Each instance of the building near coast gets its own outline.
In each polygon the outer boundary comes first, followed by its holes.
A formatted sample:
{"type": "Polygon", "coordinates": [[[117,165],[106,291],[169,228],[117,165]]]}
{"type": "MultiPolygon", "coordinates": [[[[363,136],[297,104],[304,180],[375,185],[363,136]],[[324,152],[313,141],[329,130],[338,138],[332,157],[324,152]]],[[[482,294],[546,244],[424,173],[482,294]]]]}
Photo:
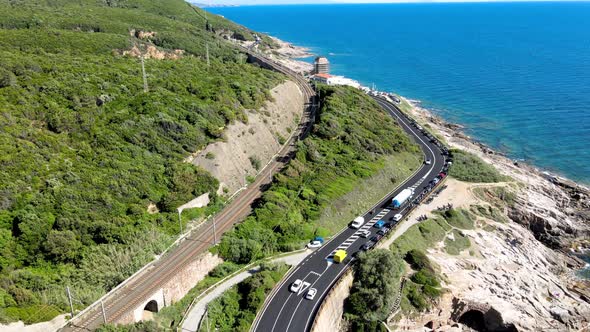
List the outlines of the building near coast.
{"type": "Polygon", "coordinates": [[[317,82],[329,85],[340,85],[351,86],[355,88],[360,89],[361,87],[360,83],[355,80],[341,76],[337,76],[328,74],[324,74],[316,74],[311,77],[311,80],[317,82]]]}
{"type": "Polygon", "coordinates": [[[329,68],[330,64],[327,58],[325,57],[320,56],[315,58],[314,63],[314,73],[317,74],[328,74],[329,72],[329,68]]]}

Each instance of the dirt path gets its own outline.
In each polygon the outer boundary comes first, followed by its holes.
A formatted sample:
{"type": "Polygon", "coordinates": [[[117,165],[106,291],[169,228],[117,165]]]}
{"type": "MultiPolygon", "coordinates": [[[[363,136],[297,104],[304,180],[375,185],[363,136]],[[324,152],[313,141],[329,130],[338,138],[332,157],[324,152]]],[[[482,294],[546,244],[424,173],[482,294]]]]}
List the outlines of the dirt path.
{"type": "MultiPolygon", "coordinates": [[[[186,316],[181,328],[181,331],[190,332],[196,332],[198,329],[207,307],[209,303],[220,296],[230,288],[251,276],[260,271],[260,266],[255,266],[240,273],[220,284],[197,302],[192,307],[186,316]]],[[[271,262],[282,262],[292,266],[299,264],[304,258],[312,252],[311,250],[306,250],[292,255],[284,256],[271,260],[271,262]]]]}

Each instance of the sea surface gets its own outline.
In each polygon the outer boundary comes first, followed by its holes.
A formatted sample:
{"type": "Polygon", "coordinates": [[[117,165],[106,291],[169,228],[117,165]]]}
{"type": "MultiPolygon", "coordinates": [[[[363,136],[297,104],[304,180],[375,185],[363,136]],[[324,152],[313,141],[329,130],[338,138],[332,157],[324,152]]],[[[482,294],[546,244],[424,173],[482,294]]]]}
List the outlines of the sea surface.
{"type": "Polygon", "coordinates": [[[351,77],[368,86],[374,84],[381,91],[393,91],[409,98],[418,100],[447,120],[465,125],[467,134],[510,156],[590,185],[590,2],[528,2],[524,3],[479,3],[259,6],[213,8],[209,10],[253,29],[311,49],[312,53],[324,55],[330,59],[332,73],[351,77]]]}

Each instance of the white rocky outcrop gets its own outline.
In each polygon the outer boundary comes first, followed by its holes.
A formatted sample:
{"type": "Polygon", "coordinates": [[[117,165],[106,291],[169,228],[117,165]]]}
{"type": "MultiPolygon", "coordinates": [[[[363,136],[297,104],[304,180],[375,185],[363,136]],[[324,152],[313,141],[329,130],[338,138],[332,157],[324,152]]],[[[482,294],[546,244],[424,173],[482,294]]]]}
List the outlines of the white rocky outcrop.
{"type": "MultiPolygon", "coordinates": [[[[460,322],[470,314],[478,315],[489,331],[584,331],[590,329],[590,282],[577,279],[573,272],[581,267],[581,262],[569,253],[569,248],[590,235],[590,191],[567,180],[544,173],[530,166],[516,163],[480,144],[459,132],[457,127],[432,116],[428,111],[415,107],[412,114],[443,135],[451,146],[466,150],[475,154],[515,180],[511,187],[517,194],[514,205],[503,207],[505,215],[511,219],[506,223],[480,217],[474,230],[461,231],[471,240],[471,248],[457,256],[447,255],[442,242],[426,253],[439,266],[447,291],[429,313],[424,313],[416,317],[403,317],[395,323],[398,330],[414,330],[459,331],[465,328],[460,322]]],[[[473,188],[493,185],[470,185],[458,182],[469,189],[462,192],[460,187],[450,181],[449,191],[443,193],[430,204],[434,206],[452,202],[454,206],[469,209],[471,204],[490,205],[473,194],[473,188]],[[463,204],[455,198],[459,195],[466,197],[463,204]]],[[[425,212],[422,208],[408,219],[414,219],[425,212]]]]}

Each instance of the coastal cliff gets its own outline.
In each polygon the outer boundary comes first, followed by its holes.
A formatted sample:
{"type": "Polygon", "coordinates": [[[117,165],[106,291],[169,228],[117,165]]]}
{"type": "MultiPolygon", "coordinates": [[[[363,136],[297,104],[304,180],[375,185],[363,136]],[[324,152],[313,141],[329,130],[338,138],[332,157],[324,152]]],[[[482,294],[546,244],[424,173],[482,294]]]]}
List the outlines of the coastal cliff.
{"type": "Polygon", "coordinates": [[[281,147],[295,130],[302,115],[303,105],[303,95],[298,86],[290,80],[280,84],[271,90],[272,101],[267,101],[259,111],[253,110],[247,112],[248,122],[236,122],[230,125],[224,130],[225,136],[224,140],[210,144],[201,151],[191,156],[188,160],[206,170],[221,182],[218,194],[223,194],[224,191],[231,194],[247,184],[246,176],[255,176],[281,147]]]}
{"type": "Polygon", "coordinates": [[[470,246],[452,255],[445,247],[456,240],[449,234],[439,243],[427,250],[427,255],[438,267],[443,279],[444,294],[426,312],[408,312],[392,317],[392,325],[401,330],[458,330],[462,327],[481,328],[491,331],[541,331],[584,330],[588,328],[590,313],[589,282],[576,277],[575,271],[584,267],[584,262],[571,253],[587,245],[590,232],[590,190],[570,181],[538,170],[528,165],[513,161],[461,133],[459,126],[447,123],[424,109],[413,105],[405,109],[426,127],[439,134],[451,147],[470,152],[509,177],[506,182],[481,184],[456,181],[447,183],[448,187],[433,202],[422,207],[408,218],[412,219],[441,205],[451,203],[455,207],[472,211],[476,217],[473,228],[459,231],[470,240],[470,246]]]}

